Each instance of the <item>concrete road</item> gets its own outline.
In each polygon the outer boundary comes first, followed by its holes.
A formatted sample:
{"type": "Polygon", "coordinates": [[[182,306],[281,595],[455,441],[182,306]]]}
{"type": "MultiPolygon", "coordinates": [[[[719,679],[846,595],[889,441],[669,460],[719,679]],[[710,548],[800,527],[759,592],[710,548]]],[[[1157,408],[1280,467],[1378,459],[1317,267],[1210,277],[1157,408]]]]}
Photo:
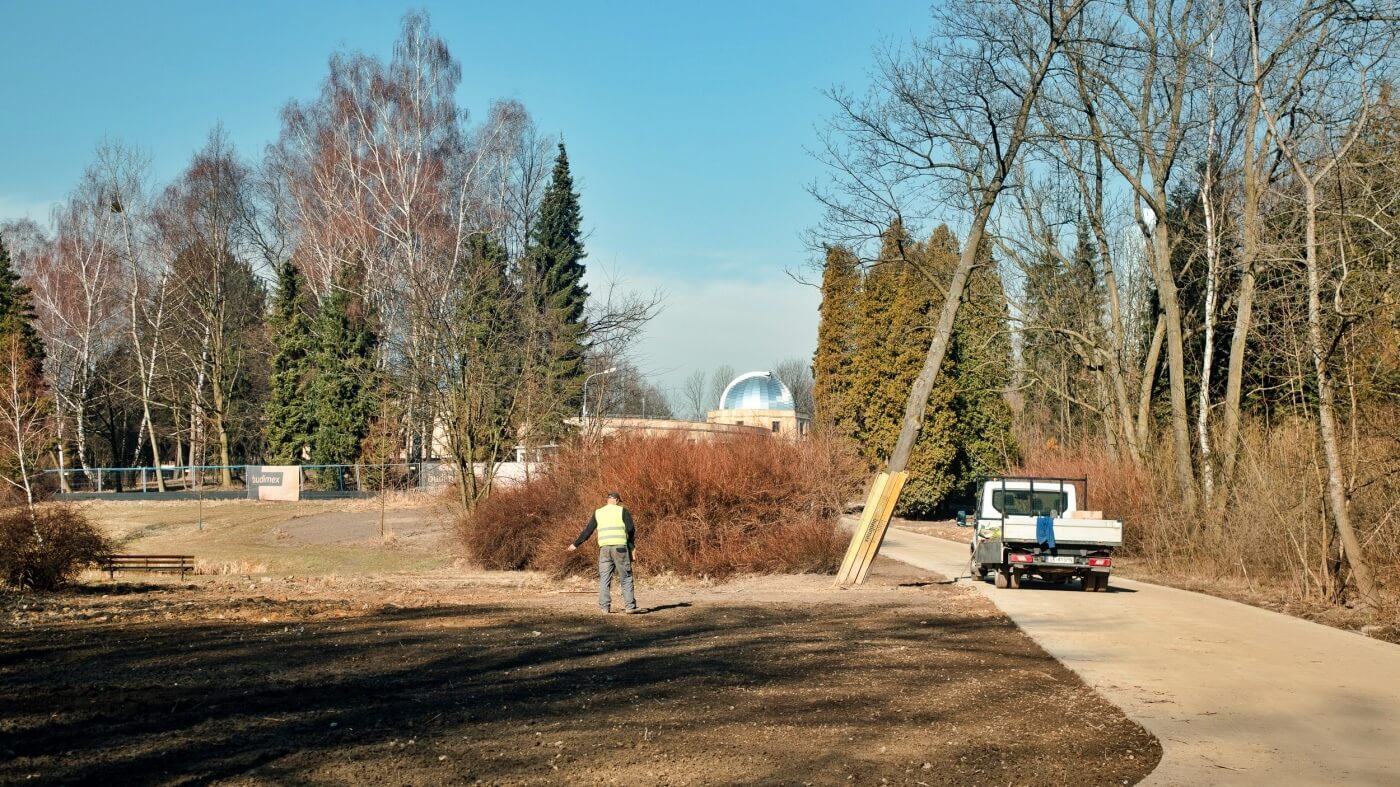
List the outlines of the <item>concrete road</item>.
{"type": "MultiPolygon", "coordinates": [[[[1400,646],[1214,597],[1113,577],[1109,593],[1085,593],[1032,582],[1020,590],[997,590],[987,582],[970,580],[1046,650],[1160,739],[1165,756],[1144,785],[1400,785],[1400,646]]],[[[880,554],[951,578],[967,574],[968,545],[891,528],[880,554]]]]}

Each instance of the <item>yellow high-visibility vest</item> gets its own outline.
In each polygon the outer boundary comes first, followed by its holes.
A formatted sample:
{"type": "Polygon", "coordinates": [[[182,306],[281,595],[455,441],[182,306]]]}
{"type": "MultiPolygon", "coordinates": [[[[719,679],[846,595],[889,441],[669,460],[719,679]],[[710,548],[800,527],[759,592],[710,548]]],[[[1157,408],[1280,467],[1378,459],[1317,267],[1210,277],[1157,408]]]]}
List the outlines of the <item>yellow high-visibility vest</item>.
{"type": "Polygon", "coordinates": [[[628,542],[623,515],[624,508],[619,505],[609,504],[596,510],[594,515],[596,520],[598,543],[600,547],[607,547],[626,546],[628,542]]]}

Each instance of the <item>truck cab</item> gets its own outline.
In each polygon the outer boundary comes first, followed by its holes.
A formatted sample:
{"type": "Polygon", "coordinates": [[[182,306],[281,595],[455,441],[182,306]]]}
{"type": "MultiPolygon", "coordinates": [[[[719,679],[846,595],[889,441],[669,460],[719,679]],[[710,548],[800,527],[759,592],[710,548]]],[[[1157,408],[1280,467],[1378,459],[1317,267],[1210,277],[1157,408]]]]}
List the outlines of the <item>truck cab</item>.
{"type": "Polygon", "coordinates": [[[1063,585],[1076,578],[1084,591],[1106,591],[1112,567],[1112,551],[1122,543],[1122,522],[1103,518],[1102,512],[1086,510],[1081,504],[1080,491],[1087,493],[1087,478],[1022,477],[1002,476],[980,480],[971,514],[965,511],[958,512],[958,526],[971,528],[970,567],[975,576],[982,578],[994,573],[997,588],[1020,588],[1023,578],[1032,577],[1063,585]]]}

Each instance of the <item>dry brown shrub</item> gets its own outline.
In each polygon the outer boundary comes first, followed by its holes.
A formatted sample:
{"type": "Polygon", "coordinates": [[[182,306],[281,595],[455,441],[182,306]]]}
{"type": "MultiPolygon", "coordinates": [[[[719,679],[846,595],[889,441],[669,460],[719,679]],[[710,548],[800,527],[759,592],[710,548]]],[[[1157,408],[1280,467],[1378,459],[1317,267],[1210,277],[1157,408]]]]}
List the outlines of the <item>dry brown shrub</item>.
{"type": "Polygon", "coordinates": [[[55,590],[73,579],[85,568],[94,564],[111,551],[109,542],[81,511],[70,505],[40,505],[31,511],[27,506],[10,507],[0,512],[0,578],[10,586],[27,590],[55,590]]]}
{"type": "MultiPolygon", "coordinates": [[[[1267,423],[1247,422],[1243,431],[1236,475],[1219,510],[1204,512],[1187,507],[1175,488],[1170,440],[1159,443],[1141,468],[1098,447],[1046,447],[1030,439],[1021,472],[1038,475],[1088,476],[1090,488],[1089,507],[1125,521],[1125,556],[1135,558],[1144,569],[1159,577],[1238,581],[1256,592],[1321,603],[1344,601],[1347,570],[1325,502],[1326,472],[1313,423],[1301,417],[1267,423]]],[[[1344,457],[1351,488],[1350,509],[1369,562],[1385,597],[1393,602],[1400,593],[1400,440],[1400,410],[1375,408],[1348,433],[1344,457]]]]}
{"type": "MultiPolygon", "coordinates": [[[[1052,444],[1037,448],[1026,447],[1022,463],[1015,473],[1022,475],[1088,479],[1087,494],[1082,484],[1076,484],[1082,510],[1102,511],[1105,517],[1137,523],[1155,519],[1159,506],[1153,480],[1146,471],[1098,447],[1066,448],[1052,444]]],[[[1026,442],[1026,446],[1033,446],[1035,442],[1026,442]]]]}
{"type": "Polygon", "coordinates": [[[793,442],[764,436],[690,443],[679,437],[658,438],[629,436],[592,444],[582,443],[561,451],[544,474],[519,487],[497,491],[459,521],[458,530],[469,556],[486,568],[507,570],[534,569],[560,576],[593,571],[593,550],[565,551],[610,490],[620,491],[637,524],[638,571],[719,577],[745,572],[832,572],[840,563],[846,540],[837,523],[845,501],[858,492],[864,468],[854,454],[837,442],[816,438],[793,442]]]}

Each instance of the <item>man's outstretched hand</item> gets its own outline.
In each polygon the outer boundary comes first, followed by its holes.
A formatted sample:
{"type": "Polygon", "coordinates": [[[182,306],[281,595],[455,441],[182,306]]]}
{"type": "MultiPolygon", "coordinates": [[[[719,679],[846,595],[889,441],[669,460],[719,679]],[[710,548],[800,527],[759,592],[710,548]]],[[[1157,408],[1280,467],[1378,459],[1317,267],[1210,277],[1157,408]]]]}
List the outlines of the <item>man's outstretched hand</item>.
{"type": "Polygon", "coordinates": [[[577,548],[576,545],[571,544],[567,547],[567,551],[571,552],[576,551],[577,548]]]}

